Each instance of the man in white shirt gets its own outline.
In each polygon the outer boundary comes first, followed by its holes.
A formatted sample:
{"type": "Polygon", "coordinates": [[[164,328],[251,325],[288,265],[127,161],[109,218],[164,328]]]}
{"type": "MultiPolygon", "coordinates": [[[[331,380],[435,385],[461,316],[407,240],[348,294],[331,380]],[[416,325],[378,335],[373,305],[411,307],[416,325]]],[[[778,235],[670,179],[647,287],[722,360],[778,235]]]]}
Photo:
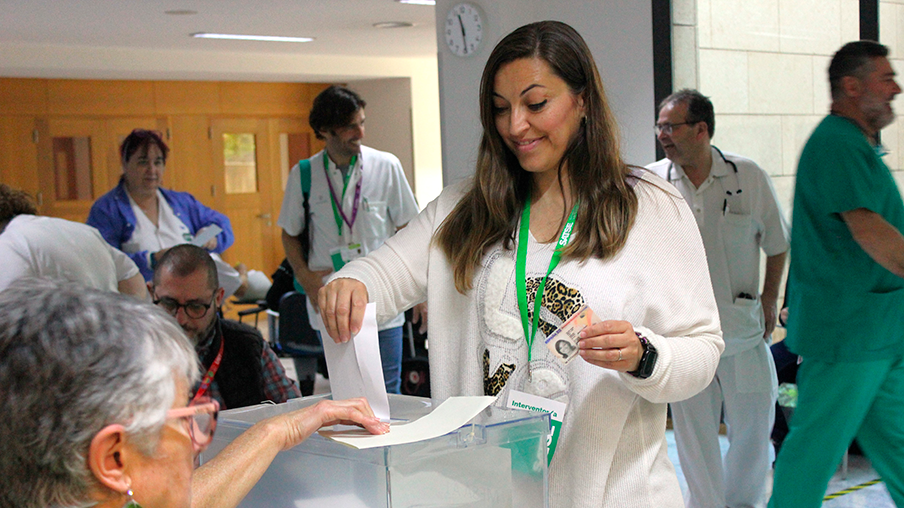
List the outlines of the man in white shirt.
{"type": "Polygon", "coordinates": [[[59,280],[67,280],[98,289],[127,294],[143,299],[147,298],[144,281],[135,263],[123,253],[109,245],[95,228],[82,224],[56,218],[36,216],[36,209],[27,193],[0,184],[0,291],[16,280],[25,277],[42,277],[59,280]]]}
{"type": "MultiPolygon", "coordinates": [[[[317,294],[327,276],[349,261],[373,251],[418,214],[418,207],[398,158],[391,154],[363,146],[366,102],[352,90],[333,85],[319,94],[312,105],[309,122],[317,137],[325,142],[325,149],[292,168],[288,180],[278,224],[283,229],[282,238],[287,258],[294,271],[296,287],[305,293],[312,327],[319,330],[317,300],[317,294]],[[309,196],[305,197],[302,187],[305,178],[310,187],[309,196]]],[[[380,348],[387,392],[398,393],[400,388],[402,326],[405,318],[401,314],[379,325],[380,348]]]]}
{"type": "Polygon", "coordinates": [[[716,126],[712,102],[697,91],[684,89],[662,100],[656,126],[658,139],[667,157],[647,167],[678,189],[693,212],[703,240],[726,346],[714,379],[702,393],[671,406],[679,459],[690,489],[685,503],[688,508],[734,508],[760,506],[764,501],[766,476],[769,469],[770,432],[773,424],[776,392],[775,367],[767,345],[776,322],[776,302],[789,243],[788,231],[770,180],[764,171],[750,159],[722,152],[710,143],[716,126]],[[723,463],[718,438],[720,423],[723,419],[728,429],[729,448],[723,463]],[[762,294],[759,273],[761,248],[766,254],[766,271],[762,294]]]}

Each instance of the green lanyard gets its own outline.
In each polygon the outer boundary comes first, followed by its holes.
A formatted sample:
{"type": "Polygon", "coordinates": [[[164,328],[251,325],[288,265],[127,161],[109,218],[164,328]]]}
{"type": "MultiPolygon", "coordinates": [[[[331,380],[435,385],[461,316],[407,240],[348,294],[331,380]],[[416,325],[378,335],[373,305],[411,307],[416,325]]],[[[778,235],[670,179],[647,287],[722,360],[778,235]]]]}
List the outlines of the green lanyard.
{"type": "Polygon", "coordinates": [[[526,264],[529,233],[530,203],[530,195],[529,193],[522,214],[516,262],[516,280],[518,296],[519,309],[526,342],[528,346],[528,361],[531,361],[533,339],[537,331],[542,297],[544,293],[548,277],[559,263],[562,249],[567,246],[570,240],[578,209],[578,203],[576,202],[561,233],[547,271],[538,288],[535,297],[532,323],[528,324],[528,310],[526,280],[526,264]]]}
{"type": "MultiPolygon", "coordinates": [[[[341,210],[337,208],[335,195],[331,195],[331,204],[337,226],[339,238],[343,237],[343,223],[345,220],[342,215],[341,210]]],[[[355,166],[357,155],[351,157],[349,165],[349,169],[344,176],[344,184],[342,194],[340,201],[340,206],[344,199],[353,170],[355,166]]],[[[333,189],[328,171],[329,159],[325,149],[323,154],[324,162],[324,167],[327,173],[327,177],[330,188],[331,194],[333,189]]],[[[357,210],[357,200],[360,187],[357,190],[352,220],[353,224],[357,210]]],[[[350,229],[353,225],[349,224],[350,229]]]]}

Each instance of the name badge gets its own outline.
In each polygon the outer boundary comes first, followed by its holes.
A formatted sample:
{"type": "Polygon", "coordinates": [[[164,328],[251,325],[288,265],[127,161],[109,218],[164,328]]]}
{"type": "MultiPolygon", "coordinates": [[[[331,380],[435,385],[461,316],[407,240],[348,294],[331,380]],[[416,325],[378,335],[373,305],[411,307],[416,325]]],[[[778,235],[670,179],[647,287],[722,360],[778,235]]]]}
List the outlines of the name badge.
{"type": "Polygon", "coordinates": [[[559,437],[566,408],[564,403],[514,390],[510,390],[509,397],[506,407],[536,412],[550,413],[550,432],[547,439],[547,456],[548,464],[550,463],[555,452],[557,441],[559,437]]]}
{"type": "Polygon", "coordinates": [[[338,271],[347,263],[355,259],[364,255],[363,247],[358,243],[345,246],[336,247],[330,251],[330,256],[334,271],[338,271]]]}

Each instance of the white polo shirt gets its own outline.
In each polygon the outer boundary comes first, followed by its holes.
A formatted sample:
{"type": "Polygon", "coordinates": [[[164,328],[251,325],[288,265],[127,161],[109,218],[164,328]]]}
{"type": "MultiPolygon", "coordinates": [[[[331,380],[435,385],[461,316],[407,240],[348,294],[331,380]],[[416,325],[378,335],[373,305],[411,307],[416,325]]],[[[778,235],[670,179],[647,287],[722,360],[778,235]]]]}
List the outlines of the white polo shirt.
{"type": "MultiPolygon", "coordinates": [[[[366,254],[378,248],[401,227],[405,225],[417,215],[418,207],[399,161],[393,154],[362,146],[351,173],[344,199],[342,195],[344,179],[341,171],[328,159],[328,169],[324,172],[324,151],[319,152],[311,157],[311,189],[309,202],[312,225],[312,245],[308,264],[311,271],[332,270],[330,251],[336,247],[354,243],[361,244],[366,254]],[[351,218],[355,202],[355,186],[361,181],[361,190],[356,218],[351,228],[343,221],[341,239],[331,204],[332,199],[327,180],[329,176],[346,217],[351,218]]],[[[299,168],[297,164],[290,171],[279,218],[277,224],[290,235],[298,237],[305,225],[305,221],[299,168]]],[[[379,325],[380,330],[401,326],[405,322],[402,314],[389,321],[379,325]]],[[[309,303],[309,314],[315,327],[315,314],[309,303]]]]}
{"type": "Polygon", "coordinates": [[[729,356],[754,348],[762,339],[765,327],[760,299],[760,248],[769,257],[789,250],[788,226],[781,212],[773,185],[767,174],[752,160],[730,153],[724,153],[725,159],[714,146],[711,153],[713,162],[709,177],[696,189],[681,167],[666,158],[651,164],[647,168],[666,180],[677,188],[691,209],[702,236],[726,345],[723,356],[729,356]],[[739,296],[743,294],[753,296],[752,300],[739,296]]]}

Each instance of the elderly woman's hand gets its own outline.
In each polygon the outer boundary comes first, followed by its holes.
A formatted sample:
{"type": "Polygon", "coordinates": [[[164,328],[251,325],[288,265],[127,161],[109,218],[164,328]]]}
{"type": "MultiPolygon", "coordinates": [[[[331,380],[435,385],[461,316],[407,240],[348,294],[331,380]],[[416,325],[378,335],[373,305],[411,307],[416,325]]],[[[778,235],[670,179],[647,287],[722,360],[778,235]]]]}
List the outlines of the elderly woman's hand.
{"type": "Polygon", "coordinates": [[[637,369],[643,353],[643,348],[631,324],[626,321],[609,320],[590,325],[581,332],[579,344],[581,357],[588,362],[597,366],[623,372],[629,372],[637,369]]]}
{"type": "Polygon", "coordinates": [[[366,286],[358,280],[347,278],[339,278],[322,287],[318,293],[320,314],[328,334],[338,343],[348,342],[361,328],[368,299],[368,294],[366,286]]]}
{"type": "Polygon", "coordinates": [[[273,422],[283,426],[281,430],[284,434],[284,440],[281,449],[286,450],[299,444],[319,429],[323,427],[337,424],[360,425],[372,434],[384,434],[389,432],[389,425],[380,421],[375,415],[364,397],[338,401],[324,400],[312,406],[273,417],[273,422]]]}

